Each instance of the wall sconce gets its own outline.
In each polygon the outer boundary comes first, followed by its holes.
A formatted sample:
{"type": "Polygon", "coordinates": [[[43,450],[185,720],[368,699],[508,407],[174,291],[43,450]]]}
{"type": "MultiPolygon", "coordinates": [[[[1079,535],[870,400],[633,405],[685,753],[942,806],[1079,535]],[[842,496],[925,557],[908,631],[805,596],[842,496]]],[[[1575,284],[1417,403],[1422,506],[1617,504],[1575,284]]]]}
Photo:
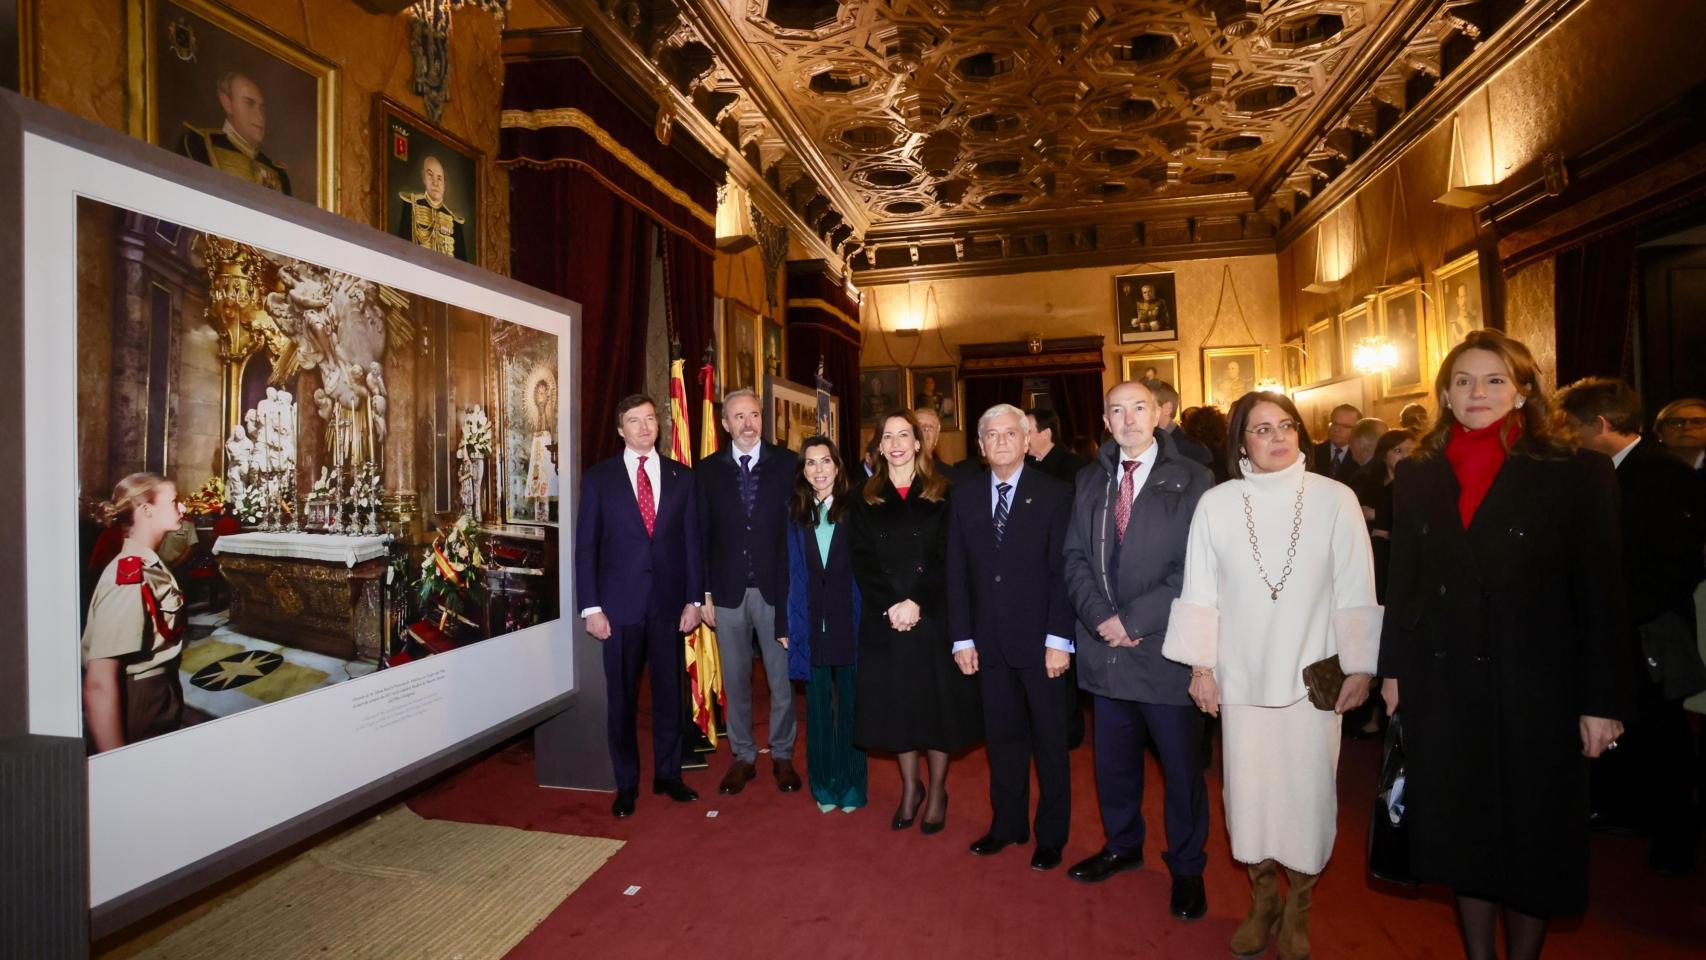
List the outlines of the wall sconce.
{"type": "MultiPolygon", "coordinates": [[[[1435,199],[1435,203],[1459,209],[1474,209],[1485,205],[1498,197],[1501,192],[1496,184],[1468,185],[1469,174],[1458,114],[1452,116],[1451,144],[1448,162],[1447,190],[1435,199]],[[1457,174],[1461,175],[1462,183],[1457,183],[1457,174]]],[[[1496,177],[1496,164],[1490,106],[1490,102],[1487,107],[1488,127],[1487,133],[1488,177],[1496,177]]]]}
{"type": "Polygon", "coordinates": [[[1363,375],[1387,372],[1396,368],[1398,362],[1396,345],[1389,339],[1383,336],[1373,336],[1361,339],[1353,346],[1352,365],[1356,372],[1363,375]]]}

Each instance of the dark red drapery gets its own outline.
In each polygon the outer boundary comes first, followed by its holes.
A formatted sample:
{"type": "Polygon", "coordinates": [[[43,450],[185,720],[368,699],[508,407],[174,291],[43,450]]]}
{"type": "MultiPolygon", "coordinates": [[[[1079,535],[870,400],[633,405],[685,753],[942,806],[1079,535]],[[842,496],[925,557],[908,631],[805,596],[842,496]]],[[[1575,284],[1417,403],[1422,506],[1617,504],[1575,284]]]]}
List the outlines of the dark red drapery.
{"type": "Polygon", "coordinates": [[[670,328],[681,347],[681,358],[685,360],[685,375],[690,386],[703,359],[706,347],[713,342],[714,276],[714,258],[700,249],[691,241],[679,234],[666,232],[662,238],[666,302],[670,328]]]}
{"type": "Polygon", "coordinates": [[[574,300],[582,306],[581,358],[578,394],[582,468],[619,453],[622,444],[614,429],[617,402],[642,388],[645,381],[645,333],[648,314],[652,220],[604,188],[583,171],[572,168],[545,170],[518,168],[511,172],[512,235],[521,239],[511,258],[516,278],[574,300]]]}
{"type": "Polygon", "coordinates": [[[787,378],[808,387],[815,386],[818,363],[823,361],[824,375],[840,405],[839,436],[834,438],[849,462],[862,454],[859,442],[861,402],[860,397],[860,354],[862,335],[858,321],[859,307],[822,260],[790,262],[787,266],[787,296],[785,322],[787,378]]]}

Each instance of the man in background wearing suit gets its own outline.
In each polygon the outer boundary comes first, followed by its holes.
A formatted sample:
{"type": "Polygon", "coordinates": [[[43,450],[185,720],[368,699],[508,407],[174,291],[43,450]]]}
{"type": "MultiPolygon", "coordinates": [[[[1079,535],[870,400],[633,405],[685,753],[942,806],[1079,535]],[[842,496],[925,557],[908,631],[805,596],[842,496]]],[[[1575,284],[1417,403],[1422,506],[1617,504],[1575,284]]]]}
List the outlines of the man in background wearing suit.
{"type": "Polygon", "coordinates": [[[1624,381],[1591,377],[1567,386],[1556,400],[1583,447],[1609,455],[1615,464],[1622,502],[1623,578],[1632,637],[1630,667],[1636,674],[1637,710],[1619,749],[1594,761],[1595,815],[1611,823],[1628,822],[1651,835],[1649,864],[1656,871],[1679,877],[1691,873],[1701,832],[1690,783],[1696,746],[1681,700],[1698,689],[1706,673],[1695,644],[1694,591],[1706,574],[1706,485],[1688,467],[1640,435],[1643,418],[1640,396],[1624,381]]]}
{"type": "Polygon", "coordinates": [[[1070,764],[1067,740],[1067,710],[1071,695],[1065,676],[1070,659],[1073,617],[1064,586],[1062,553],[1071,505],[1070,486],[1037,469],[1026,469],[1028,422],[1019,408],[1001,403],[984,412],[978,423],[979,445],[990,468],[965,475],[961,489],[950,501],[947,565],[949,626],[953,655],[962,672],[979,677],[990,766],[991,828],[969,848],[982,857],[1028,839],[1030,761],[1035,754],[1039,789],[1032,868],[1046,871],[1059,865],[1070,820],[1070,764]]]}
{"type": "Polygon", "coordinates": [[[1097,462],[1079,474],[1064,556],[1067,589],[1077,615],[1077,651],[1079,684],[1094,695],[1096,781],[1106,843],[1099,853],[1071,867],[1069,877],[1093,883],[1141,866],[1145,829],[1142,808],[1146,743],[1155,744],[1163,773],[1167,849],[1162,856],[1173,876],[1169,910],[1180,919],[1196,919],[1207,913],[1203,875],[1209,820],[1201,743],[1205,719],[1188,697],[1190,670],[1160,655],[1173,602],[1180,594],[1189,524],[1198,501],[1214,482],[1209,469],[1182,456],[1156,428],[1160,414],[1153,394],[1141,383],[1125,382],[1107,392],[1104,418],[1112,439],[1102,447],[1097,462]]]}
{"type": "Polygon", "coordinates": [[[768,740],[777,788],[784,792],[799,791],[802,781],[791,760],[797,734],[787,652],[777,638],[786,636],[787,551],[786,540],[787,511],[797,456],[792,451],[761,440],[762,405],[753,390],[739,389],[724,397],[722,421],[732,443],[701,462],[695,476],[700,514],[704,524],[707,579],[706,620],[716,630],[724,688],[727,730],[734,761],[718,787],[721,794],[738,794],[756,775],[757,748],[752,719],[752,646],[755,633],[770,693],[768,740]]]}
{"type": "Polygon", "coordinates": [[[1074,453],[1063,443],[1059,442],[1061,427],[1059,415],[1049,408],[1035,408],[1025,413],[1029,430],[1027,443],[1030,460],[1027,464],[1036,466],[1043,472],[1070,485],[1074,482],[1077,472],[1087,465],[1086,461],[1074,453]]]}
{"type": "Polygon", "coordinates": [[[1351,453],[1350,445],[1355,426],[1362,418],[1360,410],[1353,405],[1347,403],[1335,406],[1329,415],[1328,438],[1316,444],[1311,453],[1307,467],[1308,471],[1327,476],[1342,483],[1349,483],[1358,466],[1351,453]]]}
{"type": "Polygon", "coordinates": [[[1183,432],[1175,421],[1178,408],[1179,394],[1172,384],[1165,381],[1152,380],[1144,382],[1154,397],[1159,409],[1158,430],[1164,434],[1173,448],[1188,458],[1205,466],[1211,466],[1214,455],[1207,447],[1183,432]]]}
{"type": "Polygon", "coordinates": [[[607,693],[608,740],[618,790],[611,810],[618,819],[633,814],[640,780],[636,724],[640,672],[650,661],[653,743],[653,792],[683,803],[699,799],[681,780],[684,650],[682,635],[696,628],[700,618],[697,603],[702,587],[700,528],[690,469],[658,455],[655,445],[659,434],[655,402],[640,394],[621,399],[617,408],[617,430],[624,440],[624,453],[588,468],[583,477],[575,533],[575,583],[578,607],[588,633],[601,642],[607,693]]]}

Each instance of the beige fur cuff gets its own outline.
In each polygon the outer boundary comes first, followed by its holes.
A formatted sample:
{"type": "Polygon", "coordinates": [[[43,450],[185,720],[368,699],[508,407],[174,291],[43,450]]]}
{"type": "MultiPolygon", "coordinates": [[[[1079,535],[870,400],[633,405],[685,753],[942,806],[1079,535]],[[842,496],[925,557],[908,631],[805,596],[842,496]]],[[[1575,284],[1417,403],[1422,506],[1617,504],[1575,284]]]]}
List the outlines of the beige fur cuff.
{"type": "Polygon", "coordinates": [[[1338,609],[1332,615],[1332,626],[1341,667],[1347,675],[1357,673],[1374,674],[1378,672],[1379,644],[1383,618],[1383,608],[1378,605],[1338,609]]]}
{"type": "Polygon", "coordinates": [[[1217,663],[1219,614],[1215,608],[1174,600],[1162,651],[1164,658],[1197,667],[1213,668],[1217,663]]]}

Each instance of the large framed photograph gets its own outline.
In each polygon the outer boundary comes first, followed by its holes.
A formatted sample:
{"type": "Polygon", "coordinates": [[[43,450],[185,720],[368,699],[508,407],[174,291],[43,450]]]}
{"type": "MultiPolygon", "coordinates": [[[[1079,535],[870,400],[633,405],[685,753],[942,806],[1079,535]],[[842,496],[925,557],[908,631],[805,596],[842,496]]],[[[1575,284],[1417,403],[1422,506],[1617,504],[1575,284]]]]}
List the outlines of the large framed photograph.
{"type": "Polygon", "coordinates": [[[1178,320],[1175,275],[1170,272],[1150,273],[1115,276],[1116,329],[1118,342],[1122,344],[1174,340],[1178,337],[1178,320]]]}
{"type": "Polygon", "coordinates": [[[815,389],[774,376],[767,376],[765,391],[764,436],[771,442],[797,452],[807,438],[820,434],[835,438],[839,427],[839,400],[830,396],[826,405],[815,389]]]}
{"type": "Polygon", "coordinates": [[[910,406],[911,410],[930,409],[937,413],[943,433],[961,430],[958,372],[954,366],[907,367],[907,396],[911,401],[910,406]]]}
{"type": "Polygon", "coordinates": [[[759,386],[756,352],[759,347],[759,316],[749,308],[737,302],[725,301],[724,321],[722,335],[723,394],[742,389],[757,390],[759,386]]]}
{"type": "Polygon", "coordinates": [[[1355,373],[1354,354],[1357,343],[1374,335],[1375,330],[1374,319],[1370,310],[1369,302],[1365,300],[1340,314],[1337,319],[1338,363],[1336,370],[1341,375],[1355,373]]]}
{"type": "Polygon", "coordinates": [[[131,134],[233,175],[330,210],[337,211],[338,67],[289,39],[210,0],[127,0],[129,126],[131,134]]]}
{"type": "Polygon", "coordinates": [[[1327,316],[1317,320],[1306,329],[1304,344],[1308,354],[1308,382],[1318,382],[1334,378],[1337,374],[1337,350],[1335,340],[1335,317],[1327,316]]]}
{"type": "Polygon", "coordinates": [[[29,124],[15,142],[21,251],[17,286],[25,329],[16,363],[26,409],[16,453],[29,503],[30,561],[67,574],[18,580],[25,621],[23,662],[31,733],[88,741],[89,893],[97,917],[135,908],[251,860],[260,837],[299,837],[307,818],[403,782],[514,722],[539,722],[575,689],[577,643],[561,613],[572,529],[500,527],[492,496],[500,479],[524,467],[506,435],[514,407],[497,359],[503,343],[530,343],[528,370],[544,368],[557,385],[548,395],[524,379],[529,475],[548,476],[538,437],[573,457],[574,304],[422,252],[363,225],[261,195],[125,137],[73,122],[9,95],[0,101],[29,124]]]}
{"type": "Polygon", "coordinates": [[[1434,299],[1440,317],[1439,330],[1441,356],[1459,343],[1473,330],[1482,329],[1487,314],[1477,253],[1471,253],[1438,267],[1434,274],[1434,299]]]}
{"type": "Polygon", "coordinates": [[[1319,442],[1326,439],[1328,422],[1332,410],[1342,404],[1350,404],[1361,410],[1369,410],[1365,378],[1353,374],[1304,387],[1294,392],[1292,397],[1307,428],[1312,442],[1319,442]]]}
{"type": "Polygon", "coordinates": [[[505,523],[555,525],[560,517],[559,449],[556,412],[561,400],[555,338],[531,328],[510,324],[494,332],[492,381],[498,400],[497,441],[502,454],[498,461],[503,517],[505,523]]]}
{"type": "Polygon", "coordinates": [[[375,96],[375,127],[381,161],[375,163],[381,220],[392,233],[419,246],[478,265],[478,234],[483,154],[455,138],[383,95],[375,96]]]}
{"type": "Polygon", "coordinates": [[[1179,389],[1178,368],[1178,354],[1174,352],[1138,352],[1121,355],[1121,371],[1122,381],[1134,381],[1161,380],[1179,389]]]}
{"type": "Polygon", "coordinates": [[[1202,350],[1203,401],[1205,405],[1217,406],[1228,411],[1234,402],[1253,389],[1259,377],[1259,361],[1262,347],[1256,345],[1207,348],[1202,350]]]}
{"type": "Polygon", "coordinates": [[[1415,282],[1383,291],[1378,300],[1383,334],[1395,347],[1396,367],[1383,373],[1383,396],[1394,397],[1424,393],[1429,339],[1426,335],[1425,300],[1420,282],[1415,282]]]}
{"type": "Polygon", "coordinates": [[[906,407],[902,368],[895,366],[880,367],[864,367],[860,374],[862,380],[861,401],[862,408],[861,426],[875,426],[887,414],[897,409],[906,407]]]}

